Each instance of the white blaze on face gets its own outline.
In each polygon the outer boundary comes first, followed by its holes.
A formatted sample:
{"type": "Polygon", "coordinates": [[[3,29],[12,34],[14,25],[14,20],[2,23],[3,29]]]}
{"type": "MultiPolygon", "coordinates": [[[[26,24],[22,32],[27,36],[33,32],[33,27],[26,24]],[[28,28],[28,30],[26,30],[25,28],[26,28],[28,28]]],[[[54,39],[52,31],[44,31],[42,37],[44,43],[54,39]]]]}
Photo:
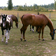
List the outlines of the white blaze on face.
{"type": "Polygon", "coordinates": [[[3,23],[3,27],[5,27],[5,19],[4,17],[2,21],[3,23]]]}
{"type": "Polygon", "coordinates": [[[6,39],[6,43],[8,43],[8,38],[9,34],[8,36],[8,30],[6,30],[6,35],[5,33],[6,39]]]}
{"type": "Polygon", "coordinates": [[[5,23],[3,23],[3,27],[5,27],[5,23]]]}

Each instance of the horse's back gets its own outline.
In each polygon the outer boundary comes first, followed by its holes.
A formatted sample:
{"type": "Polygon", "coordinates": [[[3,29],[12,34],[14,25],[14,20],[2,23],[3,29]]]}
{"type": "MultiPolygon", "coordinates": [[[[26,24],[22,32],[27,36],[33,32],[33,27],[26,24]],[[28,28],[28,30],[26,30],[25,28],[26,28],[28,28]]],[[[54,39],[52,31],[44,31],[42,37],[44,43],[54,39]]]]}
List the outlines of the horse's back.
{"type": "Polygon", "coordinates": [[[41,25],[46,25],[48,22],[48,20],[46,19],[47,18],[42,15],[29,14],[25,14],[25,16],[24,14],[22,18],[21,16],[21,20],[23,24],[30,24],[34,26],[41,25]]]}
{"type": "Polygon", "coordinates": [[[32,15],[30,14],[26,14],[22,16],[21,19],[22,23],[25,24],[30,24],[32,20],[32,15]]]}
{"type": "Polygon", "coordinates": [[[14,21],[18,20],[17,19],[17,17],[13,15],[8,15],[8,17],[9,17],[14,21]]]}
{"type": "Polygon", "coordinates": [[[35,24],[33,25],[46,25],[48,22],[48,20],[46,19],[47,18],[42,15],[32,15],[32,19],[34,19],[32,21],[34,22],[31,22],[35,24]]]}

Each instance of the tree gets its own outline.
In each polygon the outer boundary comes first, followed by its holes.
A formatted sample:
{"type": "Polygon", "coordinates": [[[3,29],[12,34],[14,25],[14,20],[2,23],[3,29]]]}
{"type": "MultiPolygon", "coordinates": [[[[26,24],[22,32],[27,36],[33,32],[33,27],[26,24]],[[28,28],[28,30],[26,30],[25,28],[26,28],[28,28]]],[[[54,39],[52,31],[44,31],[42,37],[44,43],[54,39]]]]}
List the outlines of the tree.
{"type": "Polygon", "coordinates": [[[19,6],[18,9],[19,11],[23,11],[23,7],[21,6],[19,6]]]}
{"type": "Polygon", "coordinates": [[[13,7],[12,0],[8,0],[8,9],[11,10],[12,10],[13,7]]]}
{"type": "Polygon", "coordinates": [[[53,1],[55,1],[54,5],[55,11],[56,9],[56,0],[53,1]]]}
{"type": "Polygon", "coordinates": [[[37,4],[34,4],[33,7],[34,10],[38,9],[37,8],[37,4]]]}

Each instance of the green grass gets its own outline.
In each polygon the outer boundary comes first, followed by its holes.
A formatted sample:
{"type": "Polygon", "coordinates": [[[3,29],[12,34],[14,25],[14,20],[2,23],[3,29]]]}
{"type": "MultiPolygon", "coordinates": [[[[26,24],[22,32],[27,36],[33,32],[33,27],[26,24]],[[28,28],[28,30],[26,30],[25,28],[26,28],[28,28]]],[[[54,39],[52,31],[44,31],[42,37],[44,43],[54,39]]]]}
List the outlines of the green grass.
{"type": "MultiPolygon", "coordinates": [[[[46,25],[44,32],[44,37],[45,41],[42,41],[42,39],[40,40],[38,40],[38,33],[34,32],[34,33],[31,32],[29,26],[28,27],[26,31],[26,36],[25,36],[27,41],[26,42],[22,41],[20,41],[21,36],[20,31],[20,27],[21,29],[22,25],[23,24],[19,23],[19,27],[18,30],[14,24],[14,28],[11,29],[10,33],[10,37],[8,45],[5,44],[5,40],[2,44],[1,39],[2,41],[1,29],[0,32],[0,56],[56,56],[56,35],[54,40],[51,40],[51,36],[49,35],[50,31],[50,30],[46,25]]],[[[53,21],[54,27],[55,29],[56,27],[56,21],[53,21]]],[[[35,29],[34,30],[35,32],[35,29]]]]}

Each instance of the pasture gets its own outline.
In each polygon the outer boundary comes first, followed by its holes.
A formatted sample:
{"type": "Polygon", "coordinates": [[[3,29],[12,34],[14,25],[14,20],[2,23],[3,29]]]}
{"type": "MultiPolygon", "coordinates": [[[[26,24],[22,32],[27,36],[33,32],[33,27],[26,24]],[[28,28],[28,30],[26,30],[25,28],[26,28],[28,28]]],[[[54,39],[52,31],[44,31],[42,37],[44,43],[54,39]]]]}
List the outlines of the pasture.
{"type": "MultiPolygon", "coordinates": [[[[10,33],[10,37],[8,45],[4,45],[6,44],[3,42],[1,42],[2,38],[1,29],[0,32],[0,56],[56,56],[56,33],[54,39],[55,40],[51,40],[50,31],[50,29],[46,26],[44,30],[44,37],[45,41],[42,41],[42,37],[41,40],[38,40],[38,34],[34,28],[34,33],[31,32],[29,26],[28,27],[26,31],[26,35],[25,36],[27,41],[26,42],[22,41],[20,41],[21,36],[20,29],[22,26],[20,19],[19,20],[19,28],[17,29],[15,25],[15,22],[13,26],[15,26],[11,29],[10,33]]],[[[0,15],[1,13],[6,14],[10,14],[8,15],[12,14],[16,15],[16,17],[18,12],[20,17],[21,16],[26,13],[37,14],[36,12],[29,12],[25,11],[27,12],[21,11],[6,11],[2,10],[4,11],[0,10],[0,15]]],[[[56,16],[55,12],[52,12],[52,17],[51,15],[52,18],[51,19],[53,23],[54,28],[56,28],[56,23],[55,18],[56,20],[56,16]]],[[[49,17],[48,14],[49,16],[49,12],[39,12],[45,14],[49,17]]]]}

